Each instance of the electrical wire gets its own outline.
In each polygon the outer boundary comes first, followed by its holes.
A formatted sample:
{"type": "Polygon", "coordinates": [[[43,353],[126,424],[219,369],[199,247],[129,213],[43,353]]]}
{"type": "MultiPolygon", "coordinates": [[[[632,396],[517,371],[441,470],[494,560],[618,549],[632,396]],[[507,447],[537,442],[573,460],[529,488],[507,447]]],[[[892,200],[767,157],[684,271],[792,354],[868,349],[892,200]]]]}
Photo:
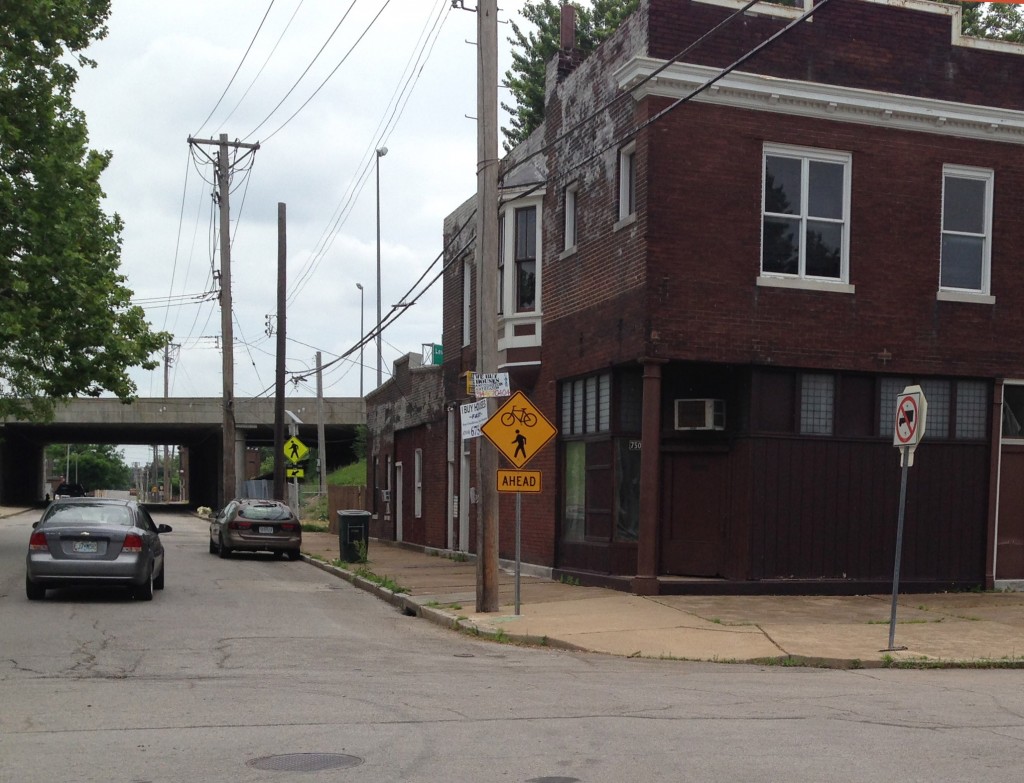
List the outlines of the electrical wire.
{"type": "Polygon", "coordinates": [[[208,116],[192,136],[198,136],[199,133],[213,115],[226,95],[238,74],[263,26],[274,4],[275,0],[270,0],[268,7],[242,58],[235,70],[227,85],[208,116]]]}

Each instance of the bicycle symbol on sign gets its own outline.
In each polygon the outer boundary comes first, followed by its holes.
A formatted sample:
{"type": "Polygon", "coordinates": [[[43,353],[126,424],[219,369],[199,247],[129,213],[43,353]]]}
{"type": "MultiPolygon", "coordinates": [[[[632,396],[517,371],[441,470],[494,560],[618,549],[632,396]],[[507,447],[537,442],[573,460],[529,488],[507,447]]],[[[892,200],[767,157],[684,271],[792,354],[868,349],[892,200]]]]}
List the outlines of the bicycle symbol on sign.
{"type": "Polygon", "coordinates": [[[536,415],[524,407],[518,408],[513,406],[510,410],[503,413],[500,418],[501,425],[510,426],[517,422],[521,423],[524,427],[531,427],[535,425],[537,421],[536,415]]]}

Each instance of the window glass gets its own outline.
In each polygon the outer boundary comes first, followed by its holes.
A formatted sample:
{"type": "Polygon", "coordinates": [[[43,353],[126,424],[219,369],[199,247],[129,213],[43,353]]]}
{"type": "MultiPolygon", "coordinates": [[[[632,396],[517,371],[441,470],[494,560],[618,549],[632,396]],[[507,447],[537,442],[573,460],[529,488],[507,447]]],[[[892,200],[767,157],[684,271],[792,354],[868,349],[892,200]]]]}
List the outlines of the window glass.
{"type": "Polygon", "coordinates": [[[956,439],[984,439],[987,435],[988,386],[983,381],[958,381],[956,388],[956,439]]]}
{"type": "Polygon", "coordinates": [[[984,242],[982,238],[946,234],[942,239],[941,284],[944,287],[976,290],[981,288],[983,267],[984,242]]]}
{"type": "MultiPolygon", "coordinates": [[[[936,438],[950,438],[950,419],[951,385],[948,380],[921,380],[920,385],[927,401],[927,413],[924,437],[929,439],[936,438]]],[[[895,402],[892,406],[893,415],[895,415],[895,402]]]]}
{"type": "Polygon", "coordinates": [[[1024,385],[1006,384],[1003,388],[1003,397],[1002,434],[1004,438],[1024,439],[1024,385]]]}
{"type": "Polygon", "coordinates": [[[565,443],[565,504],[563,520],[563,538],[568,541],[580,541],[584,540],[586,475],[586,450],[584,441],[570,441],[565,443]]]}
{"type": "Polygon", "coordinates": [[[611,389],[611,378],[610,374],[604,374],[599,376],[598,407],[599,412],[598,419],[598,430],[605,432],[610,429],[611,389]]]}
{"type": "Polygon", "coordinates": [[[808,220],[807,225],[806,272],[809,277],[839,278],[841,272],[842,237],[843,225],[836,223],[826,223],[808,220]]]}
{"type": "Polygon", "coordinates": [[[597,401],[597,376],[592,376],[585,379],[586,421],[586,432],[593,432],[597,431],[597,414],[598,410],[597,401]]]}
{"type": "Polygon", "coordinates": [[[808,434],[831,435],[833,430],[834,390],[835,381],[834,376],[823,374],[806,374],[801,377],[801,395],[800,430],[802,434],[808,434]]]}
{"type": "Polygon", "coordinates": [[[577,242],[577,225],[576,221],[577,205],[577,184],[569,185],[565,190],[564,205],[565,206],[564,241],[564,249],[568,250],[576,246],[577,242]]]}
{"type": "Polygon", "coordinates": [[[638,541],[639,519],[641,451],[629,449],[629,439],[616,439],[616,466],[615,485],[617,489],[616,498],[616,512],[615,539],[621,541],[638,541]]]}
{"type": "Polygon", "coordinates": [[[572,432],[572,413],[573,409],[572,398],[572,382],[564,382],[562,386],[561,404],[562,408],[561,415],[561,430],[564,435],[572,432]]]}
{"type": "Polygon", "coordinates": [[[765,213],[800,215],[802,199],[801,192],[802,168],[801,159],[767,155],[765,161],[765,213]]]}
{"type": "Polygon", "coordinates": [[[517,312],[531,311],[535,309],[536,277],[536,224],[537,208],[533,206],[515,210],[516,308],[517,312]]]}
{"type": "Polygon", "coordinates": [[[943,203],[943,226],[944,230],[978,234],[984,233],[986,185],[984,180],[946,176],[945,181],[945,189],[943,203]]]}
{"type": "Polygon", "coordinates": [[[844,205],[844,167],[840,164],[809,160],[809,189],[808,214],[813,217],[828,218],[839,220],[843,219],[844,205]]]}
{"type": "Polygon", "coordinates": [[[620,391],[619,398],[619,429],[624,432],[639,433],[642,429],[642,411],[643,377],[638,373],[630,373],[620,376],[619,382],[620,391]]]}
{"type": "Polygon", "coordinates": [[[896,408],[900,394],[906,386],[911,385],[911,379],[907,377],[890,377],[882,377],[879,387],[880,393],[879,416],[879,430],[881,437],[892,438],[894,433],[895,425],[896,408]]]}
{"type": "Polygon", "coordinates": [[[584,432],[583,421],[584,406],[583,402],[584,386],[582,381],[572,381],[573,389],[573,418],[571,432],[579,434],[584,432]]]}

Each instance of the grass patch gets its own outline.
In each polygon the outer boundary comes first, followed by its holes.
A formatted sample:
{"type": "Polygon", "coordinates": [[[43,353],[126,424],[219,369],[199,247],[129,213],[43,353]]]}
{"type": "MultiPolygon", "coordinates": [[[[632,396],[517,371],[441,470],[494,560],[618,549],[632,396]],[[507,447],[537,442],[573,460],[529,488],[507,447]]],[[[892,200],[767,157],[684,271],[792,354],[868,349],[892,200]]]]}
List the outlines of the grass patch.
{"type": "Polygon", "coordinates": [[[301,528],[303,532],[319,533],[328,532],[328,525],[319,523],[309,522],[301,522],[301,528]]]}
{"type": "Polygon", "coordinates": [[[392,579],[386,575],[382,576],[376,574],[366,567],[359,567],[354,571],[355,575],[368,581],[372,582],[385,589],[397,594],[411,592],[406,588],[401,586],[392,579]]]}

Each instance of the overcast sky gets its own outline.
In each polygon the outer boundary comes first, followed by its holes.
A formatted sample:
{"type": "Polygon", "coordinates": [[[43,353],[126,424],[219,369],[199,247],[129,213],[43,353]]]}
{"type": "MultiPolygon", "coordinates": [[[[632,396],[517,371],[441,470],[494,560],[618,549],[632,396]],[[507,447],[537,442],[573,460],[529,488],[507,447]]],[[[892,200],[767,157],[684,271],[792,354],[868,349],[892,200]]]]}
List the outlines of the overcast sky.
{"type": "MultiPolygon", "coordinates": [[[[124,219],[122,272],[154,329],[171,331],[178,349],[167,376],[170,396],[219,396],[221,392],[220,314],[211,273],[220,267],[210,146],[191,151],[186,138],[228,138],[262,145],[256,154],[240,163],[232,182],[232,286],[235,315],[235,394],[239,397],[273,394],[276,338],[266,334],[268,316],[276,312],[278,202],[286,203],[288,255],[287,370],[313,369],[317,349],[327,364],[351,348],[360,338],[361,296],[356,284],[364,286],[363,325],[368,332],[376,320],[376,227],[375,148],[388,147],[379,161],[383,314],[426,272],[428,282],[439,273],[443,218],[476,191],[476,15],[444,0],[174,0],[113,0],[108,37],[85,52],[98,66],[81,74],[75,103],[86,112],[92,147],[114,153],[102,180],[108,209],[124,219]]],[[[396,358],[441,340],[441,281],[436,282],[383,335],[384,380],[396,358]]],[[[325,396],[359,396],[359,352],[324,371],[325,396]]],[[[142,397],[164,396],[164,367],[132,373],[142,397]]],[[[364,392],[376,387],[376,348],[364,348],[364,392]]],[[[499,75],[509,69],[509,25],[499,25],[499,75]]],[[[288,391],[289,396],[315,396],[314,374],[288,391]]],[[[505,2],[500,20],[522,4],[505,2]]],[[[143,459],[133,449],[128,460],[143,459]]],[[[511,100],[503,88],[498,99],[511,100]]]]}

